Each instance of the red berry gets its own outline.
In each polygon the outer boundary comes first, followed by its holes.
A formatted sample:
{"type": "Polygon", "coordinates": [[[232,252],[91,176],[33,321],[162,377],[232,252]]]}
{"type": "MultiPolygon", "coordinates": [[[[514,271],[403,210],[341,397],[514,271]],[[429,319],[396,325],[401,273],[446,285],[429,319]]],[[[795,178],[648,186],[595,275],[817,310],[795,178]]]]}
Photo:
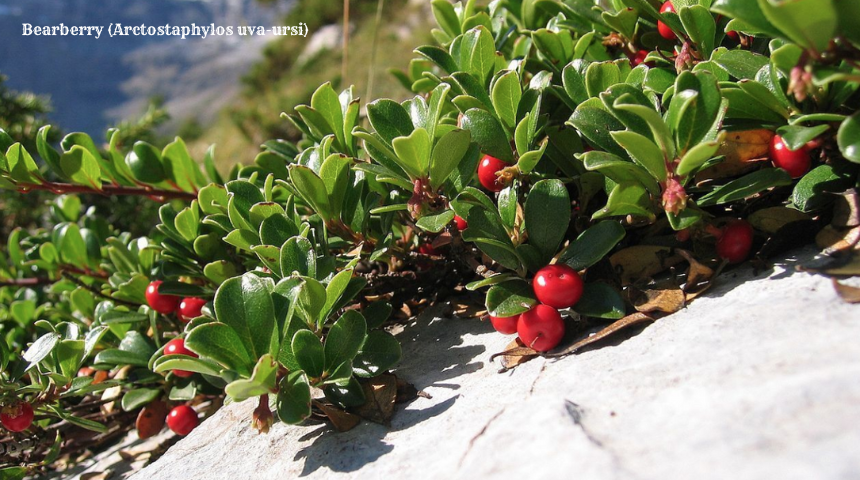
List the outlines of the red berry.
{"type": "Polygon", "coordinates": [[[169,428],[176,434],[184,436],[191,432],[200,423],[196,412],[190,407],[185,405],[181,405],[173,408],[168,414],[166,422],[169,428]]]}
{"type": "Polygon", "coordinates": [[[733,40],[733,41],[738,42],[741,40],[737,31],[728,31],[730,32],[726,32],[726,35],[733,40]]]}
{"type": "Polygon", "coordinates": [[[490,316],[491,323],[497,332],[508,335],[517,333],[518,323],[520,316],[516,315],[511,317],[498,317],[490,316]]]}
{"type": "Polygon", "coordinates": [[[508,164],[499,159],[496,158],[489,155],[485,155],[479,164],[477,173],[480,183],[488,190],[494,192],[498,192],[504,189],[506,186],[499,182],[499,178],[497,173],[504,169],[508,164]]]}
{"type": "Polygon", "coordinates": [[[428,243],[423,243],[425,244],[420,245],[418,249],[419,253],[421,253],[427,255],[436,255],[439,253],[438,252],[432,245],[428,243]]]}
{"type": "MultiPolygon", "coordinates": [[[[639,50],[633,58],[632,61],[633,67],[638,66],[644,63],[647,56],[649,52],[645,50],[639,50]]],[[[649,66],[651,65],[647,64],[645,64],[649,66]]]]}
{"type": "Polygon", "coordinates": [[[0,414],[0,423],[8,430],[12,432],[20,432],[29,428],[32,423],[34,416],[34,412],[30,403],[23,402],[12,408],[13,412],[0,414]]]}
{"type": "Polygon", "coordinates": [[[780,135],[775,135],[771,141],[769,150],[770,154],[770,158],[776,167],[784,169],[794,179],[804,176],[810,169],[811,163],[811,158],[807,147],[805,146],[798,150],[794,151],[790,150],[780,135]]]}
{"type": "MultiPolygon", "coordinates": [[[[175,338],[167,343],[164,348],[164,355],[183,355],[195,358],[199,356],[185,347],[183,338],[175,338]]],[[[193,372],[182,370],[171,370],[177,377],[187,378],[193,375],[193,372]]]]}
{"type": "Polygon", "coordinates": [[[459,216],[455,215],[454,220],[455,220],[458,231],[462,231],[469,227],[467,223],[466,220],[459,216]]]}
{"type": "Polygon", "coordinates": [[[573,306],[581,297],[583,290],[583,283],[578,273],[569,266],[561,264],[547,266],[538,271],[534,278],[533,287],[535,295],[540,302],[555,308],[567,308],[573,306]]]}
{"type": "Polygon", "coordinates": [[[145,294],[148,305],[154,310],[162,314],[168,314],[176,310],[180,302],[180,298],[176,296],[161,294],[158,291],[159,286],[164,282],[157,280],[150,283],[147,288],[145,294]]]}
{"type": "Polygon", "coordinates": [[[536,307],[521,315],[517,330],[520,340],[526,345],[538,351],[544,352],[553,349],[560,342],[564,335],[565,331],[565,326],[560,314],[556,309],[546,305],[537,305],[536,307]]]}
{"type": "Polygon", "coordinates": [[[207,300],[195,297],[186,297],[180,302],[178,311],[180,320],[186,323],[192,319],[202,315],[202,308],[205,304],[207,300]]]}
{"type": "MultiPolygon", "coordinates": [[[[659,34],[664,38],[668,40],[676,40],[677,37],[670,27],[661,21],[658,21],[657,25],[659,34]]],[[[660,13],[664,13],[669,12],[675,13],[676,11],[673,5],[670,0],[665,2],[660,9],[660,13]]]]}
{"type": "Polygon", "coordinates": [[[718,255],[722,258],[733,264],[742,262],[748,257],[751,250],[753,239],[753,227],[747,222],[742,220],[738,220],[730,223],[724,228],[717,242],[716,247],[718,255]]]}

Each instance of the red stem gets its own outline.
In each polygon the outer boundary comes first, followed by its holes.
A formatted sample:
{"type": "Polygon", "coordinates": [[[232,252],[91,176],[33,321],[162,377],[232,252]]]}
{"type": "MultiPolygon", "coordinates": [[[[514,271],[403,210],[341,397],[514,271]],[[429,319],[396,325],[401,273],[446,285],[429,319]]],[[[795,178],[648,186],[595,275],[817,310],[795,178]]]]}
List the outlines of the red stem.
{"type": "Polygon", "coordinates": [[[147,187],[134,187],[111,185],[103,185],[101,190],[86,186],[57,182],[46,182],[42,184],[33,184],[21,183],[17,184],[19,192],[26,193],[33,190],[40,190],[49,191],[56,194],[78,193],[93,194],[98,194],[107,196],[118,195],[128,195],[152,197],[159,197],[162,199],[174,199],[193,200],[197,198],[196,193],[151,188],[147,187]]]}

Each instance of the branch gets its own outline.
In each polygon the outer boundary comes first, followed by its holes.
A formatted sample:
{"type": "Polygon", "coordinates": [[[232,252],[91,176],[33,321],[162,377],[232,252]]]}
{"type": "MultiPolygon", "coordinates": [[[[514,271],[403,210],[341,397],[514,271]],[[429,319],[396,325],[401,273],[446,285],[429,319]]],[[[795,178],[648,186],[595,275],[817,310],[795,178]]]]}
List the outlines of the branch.
{"type": "Polygon", "coordinates": [[[193,200],[197,198],[197,194],[189,192],[159,189],[144,187],[135,187],[111,185],[103,185],[101,191],[92,187],[67,183],[55,182],[46,182],[41,184],[17,183],[19,193],[27,193],[34,190],[38,190],[49,191],[55,194],[79,193],[90,194],[97,194],[107,196],[145,196],[158,201],[173,199],[193,200]]]}
{"type": "Polygon", "coordinates": [[[0,287],[15,286],[36,286],[45,285],[53,282],[52,280],[46,277],[34,277],[32,278],[26,278],[7,280],[0,281],[0,287]]]}

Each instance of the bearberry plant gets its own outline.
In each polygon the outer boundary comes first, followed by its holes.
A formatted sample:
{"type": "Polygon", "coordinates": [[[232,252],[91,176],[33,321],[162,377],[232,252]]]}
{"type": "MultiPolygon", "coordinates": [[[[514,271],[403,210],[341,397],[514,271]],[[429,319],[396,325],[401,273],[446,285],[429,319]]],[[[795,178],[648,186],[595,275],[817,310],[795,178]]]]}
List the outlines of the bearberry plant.
{"type": "Polygon", "coordinates": [[[353,89],[321,85],[307,103],[283,115],[303,133],[300,141],[267,141],[251,165],[236,164],[226,177],[215,171],[212,148],[200,164],[191,158],[181,138],[161,149],[143,141],[123,145],[119,131],[109,131],[104,145],[79,132],[52,146],[45,126],[35,138],[36,153],[0,132],[0,187],[23,193],[39,190],[55,193],[53,230],[14,231],[2,259],[0,389],[4,444],[30,432],[57,431],[24,459],[3,461],[5,476],[21,476],[54,461],[63,438],[133,422],[142,438],[158,432],[164,425],[183,436],[198,424],[198,412],[226,400],[257,402],[251,421],[263,432],[276,420],[297,425],[314,414],[347,429],[355,414],[378,420],[367,412],[402,355],[397,339],[386,330],[392,310],[461,285],[482,293],[487,315],[498,332],[519,336],[504,357],[507,367],[545,351],[566,354],[622,328],[678,310],[708,287],[722,267],[752,259],[760,263],[779,250],[815,241],[831,255],[820,271],[843,275],[858,274],[860,138],[860,3],[844,0],[500,0],[485,4],[432,0],[435,44],[419,46],[408,70],[395,73],[414,96],[404,101],[357,98],[353,89]],[[161,203],[160,221],[146,237],[132,238],[81,207],[93,195],[140,195],[161,203]],[[591,328],[609,324],[605,331],[576,343],[591,328]]]}

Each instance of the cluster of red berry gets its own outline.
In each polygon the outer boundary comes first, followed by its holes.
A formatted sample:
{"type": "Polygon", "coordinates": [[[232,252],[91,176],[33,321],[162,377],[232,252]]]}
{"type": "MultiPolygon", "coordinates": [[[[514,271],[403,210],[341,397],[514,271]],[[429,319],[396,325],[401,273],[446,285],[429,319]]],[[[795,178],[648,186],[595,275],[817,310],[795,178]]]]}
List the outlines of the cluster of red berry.
{"type": "MultiPolygon", "coordinates": [[[[145,294],[148,305],[154,310],[164,315],[176,312],[179,319],[186,323],[192,319],[200,316],[206,300],[195,297],[181,298],[177,296],[162,294],[157,290],[163,281],[158,280],[150,283],[145,294]]],[[[186,405],[180,405],[173,408],[169,413],[166,420],[168,427],[174,432],[180,435],[186,435],[197,426],[199,422],[196,412],[190,407],[186,405]]],[[[174,338],[164,345],[164,355],[183,355],[198,358],[197,354],[186,348],[182,338],[174,338]]],[[[178,377],[185,378],[192,376],[193,372],[175,369],[171,372],[178,377]]]]}
{"type": "Polygon", "coordinates": [[[505,334],[518,334],[519,338],[525,345],[542,352],[548,351],[556,347],[563,338],[565,331],[565,324],[558,309],[570,308],[578,302],[583,292],[583,281],[577,272],[567,265],[554,264],[544,267],[536,273],[532,285],[536,298],[542,303],[520,315],[509,317],[498,317],[490,316],[491,323],[498,332],[505,334]]]}
{"type": "MultiPolygon", "coordinates": [[[[533,281],[533,287],[536,298],[542,303],[522,314],[510,317],[498,317],[490,316],[491,322],[496,330],[504,334],[517,334],[524,344],[538,351],[548,351],[558,345],[565,333],[564,322],[558,310],[571,307],[580,299],[583,289],[583,283],[578,273],[569,266],[556,264],[547,266],[538,271],[533,281]]],[[[506,186],[500,180],[500,173],[509,164],[489,155],[485,155],[479,164],[477,173],[480,183],[489,191],[498,192],[506,186]]],[[[463,229],[466,223],[463,219],[456,217],[458,228],[463,229]]]]}
{"type": "Polygon", "coordinates": [[[163,281],[157,280],[150,283],[146,290],[145,295],[148,305],[157,312],[165,315],[176,312],[180,320],[186,323],[192,319],[201,315],[202,309],[207,300],[195,297],[190,297],[182,298],[172,295],[161,294],[158,290],[163,281]]]}

